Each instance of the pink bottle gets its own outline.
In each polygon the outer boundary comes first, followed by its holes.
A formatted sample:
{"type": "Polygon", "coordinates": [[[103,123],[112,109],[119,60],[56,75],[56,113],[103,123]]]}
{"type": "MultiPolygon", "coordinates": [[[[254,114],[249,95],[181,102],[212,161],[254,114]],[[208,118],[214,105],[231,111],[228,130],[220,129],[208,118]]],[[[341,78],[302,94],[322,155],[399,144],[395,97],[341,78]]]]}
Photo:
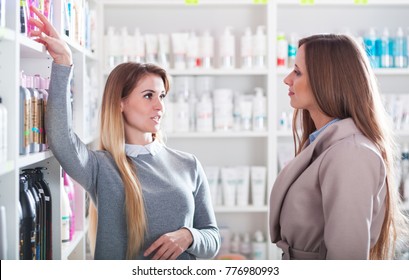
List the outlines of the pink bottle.
{"type": "Polygon", "coordinates": [[[71,241],[75,232],[75,195],[74,184],[72,180],[69,176],[65,171],[63,171],[64,181],[64,188],[68,195],[70,206],[72,215],[70,218],[70,239],[71,241]]]}

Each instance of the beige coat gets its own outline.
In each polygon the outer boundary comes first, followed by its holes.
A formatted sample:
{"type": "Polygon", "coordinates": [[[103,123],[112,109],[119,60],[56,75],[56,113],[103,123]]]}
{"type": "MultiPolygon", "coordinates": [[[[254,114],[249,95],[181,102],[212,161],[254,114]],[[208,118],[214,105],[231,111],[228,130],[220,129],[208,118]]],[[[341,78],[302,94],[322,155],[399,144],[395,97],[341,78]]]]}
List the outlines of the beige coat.
{"type": "Polygon", "coordinates": [[[289,163],[279,174],[273,187],[270,198],[270,231],[271,241],[283,250],[283,259],[369,259],[369,249],[374,246],[379,236],[384,217],[386,188],[385,182],[386,172],[384,163],[377,148],[360,132],[351,119],[345,119],[332,124],[323,131],[312,144],[305,146],[302,152],[289,163]]]}

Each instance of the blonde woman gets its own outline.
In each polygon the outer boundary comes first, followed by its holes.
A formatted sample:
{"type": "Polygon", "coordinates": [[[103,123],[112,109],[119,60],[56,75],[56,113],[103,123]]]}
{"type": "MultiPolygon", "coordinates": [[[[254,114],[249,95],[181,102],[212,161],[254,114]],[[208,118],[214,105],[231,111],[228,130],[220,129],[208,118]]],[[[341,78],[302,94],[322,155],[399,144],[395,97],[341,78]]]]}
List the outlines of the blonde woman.
{"type": "Polygon", "coordinates": [[[166,147],[160,140],[160,124],[164,109],[164,99],[169,89],[169,83],[165,70],[151,64],[125,63],[118,66],[112,71],[107,80],[102,100],[100,150],[92,151],[85,146],[72,130],[69,88],[73,70],[71,51],[45,17],[34,8],[32,8],[39,19],[30,18],[30,22],[37,26],[38,30],[30,33],[38,42],[43,43],[54,60],[52,65],[49,97],[46,116],[46,127],[50,148],[63,168],[73,178],[82,185],[89,194],[96,208],[92,209],[90,217],[91,243],[95,245],[94,259],[184,259],[211,258],[215,256],[220,246],[220,237],[211,202],[207,180],[200,162],[192,155],[166,147]]]}
{"type": "Polygon", "coordinates": [[[354,40],[347,36],[326,34],[311,36],[300,40],[294,70],[283,80],[287,86],[291,105],[295,110],[293,122],[293,133],[296,146],[296,156],[279,174],[273,187],[270,198],[270,233],[272,242],[283,250],[283,259],[389,259],[395,257],[396,245],[406,227],[405,218],[399,208],[399,200],[393,178],[395,156],[393,143],[375,79],[364,52],[354,40]],[[299,134],[297,127],[301,129],[299,134]]]}

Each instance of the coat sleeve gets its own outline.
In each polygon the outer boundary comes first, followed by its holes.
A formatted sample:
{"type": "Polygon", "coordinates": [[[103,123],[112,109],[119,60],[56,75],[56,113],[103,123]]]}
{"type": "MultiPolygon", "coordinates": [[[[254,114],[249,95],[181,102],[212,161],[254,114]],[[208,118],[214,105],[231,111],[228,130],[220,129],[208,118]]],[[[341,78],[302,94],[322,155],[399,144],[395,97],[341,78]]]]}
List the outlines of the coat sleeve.
{"type": "MultiPolygon", "coordinates": [[[[382,158],[374,149],[366,145],[351,141],[335,145],[325,156],[319,169],[319,177],[322,195],[325,225],[324,232],[324,241],[327,248],[327,259],[368,259],[371,246],[379,237],[371,235],[374,219],[383,221],[383,208],[386,190],[385,183],[385,167],[382,158]]],[[[378,236],[379,230],[375,231],[378,236]]]]}
{"type": "Polygon", "coordinates": [[[97,160],[94,152],[88,150],[86,146],[73,131],[72,122],[72,111],[70,99],[70,83],[72,76],[73,66],[70,67],[57,64],[53,62],[52,66],[49,93],[46,112],[45,125],[49,146],[57,160],[65,171],[75,180],[86,189],[90,190],[91,186],[95,185],[97,169],[97,160]]]}
{"type": "Polygon", "coordinates": [[[194,194],[195,204],[195,211],[194,215],[193,228],[186,227],[192,234],[193,238],[193,242],[187,250],[189,253],[194,255],[199,258],[212,258],[218,253],[220,246],[220,236],[212,204],[207,178],[199,161],[195,157],[196,165],[196,170],[197,174],[196,181],[197,188],[194,194]]]}

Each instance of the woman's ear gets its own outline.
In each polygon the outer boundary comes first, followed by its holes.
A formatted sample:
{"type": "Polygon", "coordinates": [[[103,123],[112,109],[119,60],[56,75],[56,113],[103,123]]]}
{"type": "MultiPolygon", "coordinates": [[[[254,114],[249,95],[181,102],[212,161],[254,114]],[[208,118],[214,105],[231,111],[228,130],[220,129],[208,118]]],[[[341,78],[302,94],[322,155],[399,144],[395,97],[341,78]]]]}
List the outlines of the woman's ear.
{"type": "Polygon", "coordinates": [[[123,109],[124,105],[122,100],[120,103],[120,108],[122,113],[123,111],[123,109]]]}

